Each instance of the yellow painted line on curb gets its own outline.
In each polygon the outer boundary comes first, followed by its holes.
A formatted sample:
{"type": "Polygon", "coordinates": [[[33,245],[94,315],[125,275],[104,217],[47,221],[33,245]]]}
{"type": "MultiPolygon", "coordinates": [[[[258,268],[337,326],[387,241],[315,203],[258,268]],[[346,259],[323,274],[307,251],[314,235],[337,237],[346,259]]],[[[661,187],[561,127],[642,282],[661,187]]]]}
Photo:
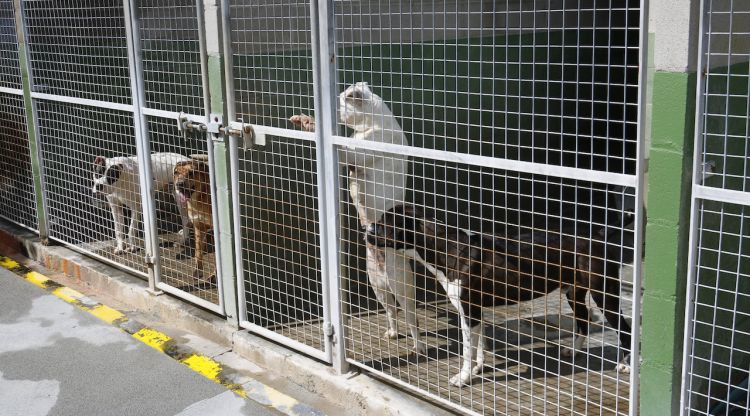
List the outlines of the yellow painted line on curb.
{"type": "Polygon", "coordinates": [[[60,286],[52,291],[52,294],[69,303],[74,303],[85,296],[79,292],[64,286],[60,286]]]}
{"type": "Polygon", "coordinates": [[[171,337],[158,331],[148,328],[144,328],[131,335],[145,344],[159,351],[164,352],[166,347],[166,343],[171,340],[171,337]]]}
{"type": "Polygon", "coordinates": [[[4,256],[0,256],[0,266],[5,267],[3,268],[11,269],[16,268],[20,266],[20,264],[13,260],[9,258],[4,256]]]}
{"type": "Polygon", "coordinates": [[[120,312],[114,309],[104,305],[100,304],[89,309],[88,311],[93,315],[101,320],[111,324],[115,321],[120,320],[125,320],[126,316],[120,312]]]}
{"type": "Polygon", "coordinates": [[[36,286],[45,289],[47,288],[47,284],[51,281],[47,277],[37,272],[33,271],[25,274],[25,279],[36,286]]]}

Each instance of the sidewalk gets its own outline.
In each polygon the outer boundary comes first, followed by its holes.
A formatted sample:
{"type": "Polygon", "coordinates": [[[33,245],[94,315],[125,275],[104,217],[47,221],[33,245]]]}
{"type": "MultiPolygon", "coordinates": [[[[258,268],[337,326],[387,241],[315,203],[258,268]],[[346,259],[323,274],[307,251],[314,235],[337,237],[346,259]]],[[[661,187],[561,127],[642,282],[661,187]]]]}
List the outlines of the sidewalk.
{"type": "Polygon", "coordinates": [[[26,416],[59,415],[176,415],[186,416],[211,415],[281,415],[278,411],[241,396],[244,392],[236,387],[238,394],[139,340],[135,337],[65,300],[65,292],[53,294],[4,268],[0,268],[0,392],[0,414],[26,416]]]}

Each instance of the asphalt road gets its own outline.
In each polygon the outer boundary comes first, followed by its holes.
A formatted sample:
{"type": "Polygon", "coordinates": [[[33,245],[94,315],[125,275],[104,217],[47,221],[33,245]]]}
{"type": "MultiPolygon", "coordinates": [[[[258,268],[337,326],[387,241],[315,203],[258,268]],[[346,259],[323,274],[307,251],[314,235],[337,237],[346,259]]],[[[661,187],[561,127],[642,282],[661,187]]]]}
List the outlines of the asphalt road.
{"type": "Polygon", "coordinates": [[[0,268],[0,416],[87,415],[175,415],[186,416],[223,415],[279,415],[279,413],[255,402],[237,396],[222,386],[192,371],[182,364],[134,339],[128,334],[99,320],[74,306],[23,280],[7,270],[0,268]]]}

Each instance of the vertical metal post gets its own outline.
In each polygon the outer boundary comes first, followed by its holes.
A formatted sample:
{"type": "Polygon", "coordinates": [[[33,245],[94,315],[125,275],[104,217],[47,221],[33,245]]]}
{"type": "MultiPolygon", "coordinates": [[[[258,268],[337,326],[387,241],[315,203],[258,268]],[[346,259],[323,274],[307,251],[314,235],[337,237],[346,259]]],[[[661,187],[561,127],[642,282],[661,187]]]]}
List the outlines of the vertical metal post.
{"type": "Polygon", "coordinates": [[[698,48],[698,61],[696,71],[696,96],[693,153],[693,174],[691,186],[691,202],[690,206],[688,262],[685,307],[684,332],[682,355],[680,406],[678,410],[680,414],[688,412],[690,405],[687,394],[690,375],[692,370],[689,358],[692,353],[692,345],[695,293],[695,282],[697,278],[698,239],[700,238],[699,227],[699,212],[701,201],[695,196],[695,186],[702,184],[702,177],[703,173],[701,168],[703,147],[702,145],[703,137],[705,99],[704,94],[707,78],[703,76],[708,64],[708,55],[705,51],[705,46],[706,37],[704,25],[706,20],[707,10],[705,1],[701,0],[699,7],[700,12],[698,48]]]}
{"type": "Polygon", "coordinates": [[[235,255],[233,226],[231,177],[228,164],[228,153],[225,138],[218,130],[219,124],[227,125],[229,120],[224,97],[224,17],[219,0],[196,0],[201,53],[201,63],[205,110],[207,119],[207,126],[212,126],[207,133],[212,195],[216,198],[213,202],[213,219],[217,258],[216,265],[217,273],[220,278],[219,291],[220,305],[229,321],[238,326],[237,299],[235,265],[235,255]]]}
{"type": "Polygon", "coordinates": [[[635,198],[634,251],[633,274],[633,292],[631,318],[631,343],[629,347],[631,356],[631,368],[629,384],[629,415],[639,415],[639,394],[640,340],[641,296],[643,261],[642,262],[645,218],[644,217],[644,193],[647,150],[645,133],[646,115],[646,104],[648,76],[649,37],[648,28],[648,0],[641,0],[641,5],[639,28],[639,48],[638,121],[636,145],[637,149],[637,164],[635,198]]]}
{"type": "Polygon", "coordinates": [[[338,183],[339,178],[338,157],[336,146],[332,139],[336,131],[336,111],[335,102],[336,92],[335,51],[333,1],[327,0],[312,0],[311,6],[314,90],[314,103],[316,111],[317,129],[316,127],[317,157],[318,196],[322,210],[320,214],[321,246],[321,269],[324,300],[324,320],[333,330],[330,336],[326,338],[326,350],[336,370],[340,373],[348,372],[348,362],[346,362],[344,329],[340,282],[340,241],[338,183]]]}
{"type": "Polygon", "coordinates": [[[49,242],[48,213],[48,207],[44,190],[45,189],[44,168],[42,159],[37,108],[36,104],[31,95],[34,85],[32,72],[31,53],[27,43],[28,35],[24,17],[22,0],[14,0],[15,22],[21,78],[29,144],[30,157],[33,179],[36,210],[37,225],[41,242],[46,246],[49,242]]]}
{"type": "Polygon", "coordinates": [[[158,294],[156,285],[161,275],[161,265],[159,253],[158,236],[156,230],[156,212],[154,200],[153,178],[148,126],[146,117],[142,110],[145,102],[145,91],[140,40],[140,28],[136,0],[123,0],[129,67],[130,81],[132,97],[134,128],[136,143],[137,159],[140,166],[139,179],[142,200],[144,239],[145,243],[145,261],[148,268],[148,276],[149,288],[152,293],[158,294]]]}

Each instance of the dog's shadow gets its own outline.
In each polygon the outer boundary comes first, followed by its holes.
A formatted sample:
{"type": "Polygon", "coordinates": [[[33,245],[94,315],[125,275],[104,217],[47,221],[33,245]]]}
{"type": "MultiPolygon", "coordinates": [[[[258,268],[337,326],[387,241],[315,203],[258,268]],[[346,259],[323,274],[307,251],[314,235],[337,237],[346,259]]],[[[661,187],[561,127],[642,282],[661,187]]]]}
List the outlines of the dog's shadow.
{"type": "MultiPolygon", "coordinates": [[[[616,366],[620,350],[615,346],[594,346],[576,351],[572,356],[561,355],[562,347],[551,342],[563,338],[572,338],[574,320],[572,316],[552,314],[530,318],[508,320],[498,324],[484,324],[485,348],[485,357],[493,364],[486,364],[481,373],[473,378],[472,382],[487,381],[507,381],[567,376],[577,373],[613,370],[616,366]]],[[[437,360],[455,359],[462,355],[461,335],[457,323],[457,313],[443,312],[452,326],[435,331],[423,331],[421,335],[432,340],[441,340],[442,344],[429,346],[424,354],[409,353],[397,356],[391,356],[364,362],[365,365],[378,371],[387,372],[402,367],[437,360]]],[[[604,329],[598,325],[592,325],[589,335],[593,336],[604,329]]],[[[406,336],[399,335],[400,341],[409,342],[406,336]]]]}

